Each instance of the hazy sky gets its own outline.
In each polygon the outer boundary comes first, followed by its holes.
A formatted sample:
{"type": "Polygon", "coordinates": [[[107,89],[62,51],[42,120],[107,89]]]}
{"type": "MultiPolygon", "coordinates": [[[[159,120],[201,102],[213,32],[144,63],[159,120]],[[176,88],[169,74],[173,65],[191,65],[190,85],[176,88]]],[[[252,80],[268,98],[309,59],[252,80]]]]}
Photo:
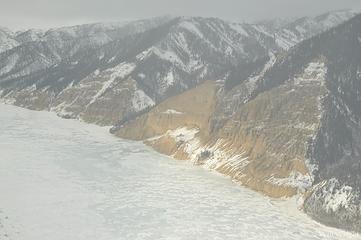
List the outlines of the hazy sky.
{"type": "Polygon", "coordinates": [[[168,14],[172,15],[213,16],[235,21],[248,21],[278,17],[286,17],[312,15],[319,14],[330,10],[343,9],[350,9],[361,10],[361,0],[0,0],[0,26],[5,26],[14,29],[23,29],[31,27],[36,28],[44,28],[93,22],[106,21],[120,21],[124,20],[144,18],[168,14]]]}

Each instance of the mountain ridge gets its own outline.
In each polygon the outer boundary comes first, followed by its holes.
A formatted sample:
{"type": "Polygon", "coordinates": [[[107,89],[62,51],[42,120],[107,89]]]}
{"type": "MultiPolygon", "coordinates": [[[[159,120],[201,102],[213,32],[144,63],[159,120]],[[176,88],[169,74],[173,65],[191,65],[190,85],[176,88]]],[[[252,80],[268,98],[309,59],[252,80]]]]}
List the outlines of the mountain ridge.
{"type": "Polygon", "coordinates": [[[181,17],[131,22],[110,31],[95,31],[93,26],[78,26],[61,30],[52,29],[43,40],[38,40],[36,31],[20,33],[23,43],[0,53],[0,95],[3,101],[30,109],[54,111],[63,118],[75,118],[102,125],[113,125],[111,132],[118,136],[135,140],[141,140],[161,152],[179,159],[190,159],[195,164],[204,166],[230,176],[239,183],[277,198],[298,195],[304,198],[305,212],[323,223],[360,232],[360,197],[357,192],[358,174],[354,173],[355,179],[348,179],[346,173],[337,171],[337,165],[351,170],[358,162],[359,129],[358,86],[358,62],[360,14],[352,18],[351,13],[345,12],[329,19],[331,13],[310,19],[298,19],[280,30],[266,25],[230,23],[217,18],[181,17]],[[345,197],[340,201],[335,201],[338,195],[345,197]]]}

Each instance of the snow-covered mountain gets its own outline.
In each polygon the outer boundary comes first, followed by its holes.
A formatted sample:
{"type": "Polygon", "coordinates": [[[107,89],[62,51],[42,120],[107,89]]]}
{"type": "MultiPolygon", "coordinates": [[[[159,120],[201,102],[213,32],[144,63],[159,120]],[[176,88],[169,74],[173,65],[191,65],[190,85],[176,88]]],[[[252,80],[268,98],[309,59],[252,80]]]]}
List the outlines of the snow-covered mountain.
{"type": "Polygon", "coordinates": [[[16,100],[18,105],[40,108],[53,108],[60,112],[68,113],[79,106],[79,110],[73,112],[72,117],[76,117],[94,107],[101,108],[107,102],[101,103],[103,98],[111,100],[108,95],[126,88],[130,84],[132,88],[127,101],[123,99],[123,109],[118,109],[117,112],[124,112],[117,118],[126,117],[130,114],[135,114],[160,101],[191,88],[208,79],[225,79],[230,78],[232,72],[240,66],[250,67],[244,75],[250,74],[257,65],[266,62],[270,51],[277,51],[277,46],[273,43],[271,38],[259,32],[250,25],[243,26],[226,22],[219,19],[193,18],[177,18],[148,20],[146,27],[138,23],[130,23],[124,27],[117,28],[109,33],[104,30],[92,37],[92,33],[99,25],[81,26],[71,28],[51,30],[44,34],[39,41],[27,42],[0,55],[0,84],[3,89],[3,95],[16,100]],[[136,103],[144,107],[129,108],[139,93],[148,101],[136,103]],[[72,91],[80,91],[84,94],[75,97],[72,91]],[[83,40],[82,34],[91,36],[83,40]],[[39,101],[45,103],[33,103],[39,101]]]}
{"type": "Polygon", "coordinates": [[[336,11],[316,17],[303,18],[292,21],[266,21],[251,24],[230,22],[215,18],[187,17],[164,17],[124,23],[92,24],[53,29],[46,31],[32,30],[16,33],[5,31],[0,36],[0,47],[4,49],[0,54],[0,95],[3,100],[26,108],[55,111],[64,118],[76,118],[102,125],[114,125],[112,132],[122,137],[145,141],[159,151],[181,159],[190,159],[196,163],[229,175],[238,182],[274,197],[287,197],[299,194],[306,196],[305,209],[309,214],[326,223],[359,231],[360,212],[351,210],[360,208],[359,174],[355,170],[358,163],[359,129],[358,125],[359,113],[358,90],[360,31],[360,17],[349,11],[336,11]],[[337,171],[340,165],[346,171],[337,171]]]}
{"type": "MultiPolygon", "coordinates": [[[[224,80],[226,90],[231,89],[241,81],[262,70],[283,47],[274,36],[284,30],[270,28],[268,24],[244,24],[232,23],[214,18],[180,17],[164,17],[125,23],[91,24],[53,29],[46,31],[30,30],[13,35],[16,46],[0,54],[0,84],[3,96],[14,101],[19,105],[40,109],[53,109],[70,117],[78,117],[85,114],[88,110],[94,114],[92,108],[103,108],[108,102],[102,102],[103,98],[112,101],[112,97],[106,96],[125,88],[123,84],[129,84],[126,80],[131,81],[132,89],[127,99],[122,101],[123,106],[116,110],[118,119],[128,118],[169,97],[194,87],[206,80],[224,80]],[[142,107],[130,108],[140,92],[146,102],[138,102],[142,107]],[[83,96],[77,96],[72,93],[81,90],[83,96]],[[125,65],[131,67],[124,72],[120,73],[125,65]]],[[[293,39],[293,45],[307,37],[326,29],[305,28],[304,33],[298,40],[293,39]]],[[[337,24],[351,15],[347,12],[339,17],[332,24],[337,24]]],[[[330,21],[324,17],[319,17],[319,22],[328,27],[330,21]]],[[[99,118],[105,114],[101,110],[99,118]]],[[[114,123],[114,119],[106,124],[114,123]]],[[[291,24],[285,24],[288,29],[291,24]]]]}

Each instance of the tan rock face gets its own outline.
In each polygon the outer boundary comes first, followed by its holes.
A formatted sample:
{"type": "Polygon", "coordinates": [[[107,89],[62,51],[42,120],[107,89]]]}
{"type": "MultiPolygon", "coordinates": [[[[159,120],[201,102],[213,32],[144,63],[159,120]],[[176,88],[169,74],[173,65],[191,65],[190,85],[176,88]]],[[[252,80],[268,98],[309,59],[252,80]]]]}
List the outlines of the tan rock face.
{"type": "Polygon", "coordinates": [[[210,119],[216,115],[217,95],[218,88],[215,82],[208,81],[194,89],[172,98],[160,104],[148,113],[131,122],[125,124],[115,135],[135,140],[143,140],[159,152],[172,156],[178,159],[190,159],[196,164],[205,166],[231,177],[236,181],[244,185],[273,197],[287,197],[295,195],[299,191],[311,185],[312,181],[305,158],[309,140],[313,137],[319,125],[321,97],[326,93],[326,89],[323,85],[325,70],[324,63],[316,61],[306,68],[304,73],[290,80],[282,86],[263,93],[247,103],[240,106],[231,118],[227,119],[221,128],[214,131],[210,130],[210,119]]]}
{"type": "Polygon", "coordinates": [[[223,128],[219,130],[215,138],[224,139],[231,145],[231,149],[241,149],[241,153],[248,162],[246,166],[242,164],[238,166],[227,162],[218,167],[222,172],[231,176],[245,185],[274,197],[289,196],[294,195],[300,187],[305,184],[310,185],[312,180],[308,173],[308,169],[305,158],[309,140],[313,137],[318,127],[320,119],[320,98],[326,94],[326,89],[323,85],[325,75],[324,63],[316,62],[309,65],[301,75],[281,86],[261,94],[251,101],[241,107],[233,117],[227,121],[223,128]]]}
{"type": "Polygon", "coordinates": [[[299,86],[296,91],[291,84],[270,91],[259,96],[255,99],[241,107],[236,116],[229,120],[216,136],[216,138],[226,139],[232,145],[232,149],[240,149],[243,156],[248,157],[249,161],[248,166],[233,167],[231,171],[227,170],[228,163],[227,162],[219,167],[223,173],[228,174],[250,187],[264,192],[272,196],[278,197],[282,195],[287,196],[294,194],[296,186],[292,186],[292,178],[289,186],[281,186],[278,190],[274,185],[272,186],[268,183],[277,183],[272,179],[287,179],[292,173],[296,173],[300,176],[308,174],[308,170],[305,164],[305,158],[308,140],[312,137],[318,127],[319,117],[318,103],[320,94],[325,92],[322,86],[316,88],[313,86],[299,86]],[[239,172],[244,173],[239,176],[239,172]]]}

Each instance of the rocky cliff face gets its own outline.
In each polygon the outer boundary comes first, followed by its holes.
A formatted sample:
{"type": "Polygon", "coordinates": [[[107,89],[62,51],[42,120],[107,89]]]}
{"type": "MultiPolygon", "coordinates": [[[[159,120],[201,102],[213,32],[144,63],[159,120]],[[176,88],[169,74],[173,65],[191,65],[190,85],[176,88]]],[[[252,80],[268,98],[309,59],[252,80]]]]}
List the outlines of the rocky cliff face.
{"type": "Polygon", "coordinates": [[[143,141],[162,153],[203,166],[229,176],[236,182],[274,197],[304,196],[304,210],[318,220],[331,225],[361,232],[360,158],[361,134],[360,121],[360,55],[361,17],[357,16],[335,28],[331,28],[356,15],[350,12],[334,12],[313,18],[305,18],[281,23],[265,22],[254,24],[236,24],[213,18],[163,18],[119,24],[95,24],[42,31],[31,30],[16,34],[7,32],[2,39],[12,39],[0,54],[0,95],[3,100],[16,105],[38,110],[50,110],[65,118],[75,118],[102,125],[113,125],[111,132],[123,138],[143,141]]]}

